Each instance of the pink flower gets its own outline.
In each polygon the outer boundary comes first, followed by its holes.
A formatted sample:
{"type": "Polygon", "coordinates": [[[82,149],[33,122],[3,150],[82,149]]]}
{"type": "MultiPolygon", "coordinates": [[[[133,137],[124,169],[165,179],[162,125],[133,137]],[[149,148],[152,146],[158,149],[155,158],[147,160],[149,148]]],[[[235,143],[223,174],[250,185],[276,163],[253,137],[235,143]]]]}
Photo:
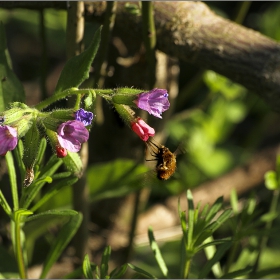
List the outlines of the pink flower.
{"type": "Polygon", "coordinates": [[[140,118],[138,118],[137,117],[136,122],[132,122],[131,125],[132,130],[144,141],[146,141],[148,140],[150,136],[154,136],[155,134],[155,130],[147,124],[140,118]]]}
{"type": "Polygon", "coordinates": [[[13,150],[16,146],[18,142],[17,135],[17,131],[15,128],[5,125],[4,126],[0,126],[0,144],[1,142],[0,149],[0,155],[5,155],[8,151],[13,150]]]}
{"type": "Polygon", "coordinates": [[[71,120],[61,124],[58,128],[57,132],[58,136],[58,140],[61,147],[66,149],[72,152],[77,152],[81,149],[81,144],[87,141],[89,137],[89,133],[82,122],[75,120],[71,120]]]}
{"type": "Polygon", "coordinates": [[[139,94],[137,100],[134,101],[136,104],[138,108],[145,110],[150,114],[151,114],[156,117],[161,118],[161,113],[169,109],[170,105],[168,98],[168,94],[166,89],[158,89],[156,88],[148,92],[143,92],[139,94]]]}

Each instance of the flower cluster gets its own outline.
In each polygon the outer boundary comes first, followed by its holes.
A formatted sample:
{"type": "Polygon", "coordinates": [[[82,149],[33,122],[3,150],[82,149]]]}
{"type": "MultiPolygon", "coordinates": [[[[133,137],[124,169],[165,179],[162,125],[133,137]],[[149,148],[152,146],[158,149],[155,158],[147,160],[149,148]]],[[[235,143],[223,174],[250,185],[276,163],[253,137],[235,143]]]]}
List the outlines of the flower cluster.
{"type": "Polygon", "coordinates": [[[40,113],[34,109],[26,111],[27,106],[16,104],[13,108],[5,112],[4,111],[5,116],[0,116],[0,155],[4,155],[9,151],[13,150],[17,146],[18,138],[27,135],[33,122],[31,121],[32,117],[37,120],[41,127],[45,127],[46,131],[55,130],[54,133],[55,137],[50,137],[50,141],[55,143],[54,144],[58,158],[67,156],[67,151],[73,152],[77,152],[81,149],[81,144],[87,141],[89,137],[89,133],[86,127],[91,124],[94,116],[92,112],[88,112],[81,108],[72,114],[75,119],[64,121],[60,121],[71,115],[68,110],[54,111],[50,113],[40,113]]]}
{"type": "MultiPolygon", "coordinates": [[[[0,115],[0,155],[4,155],[16,147],[20,138],[24,137],[24,150],[23,161],[27,171],[33,172],[33,168],[37,157],[40,140],[42,133],[48,137],[49,141],[56,153],[57,157],[62,158],[66,157],[70,151],[75,153],[80,151],[82,144],[89,140],[89,132],[87,127],[91,125],[94,117],[93,113],[85,110],[81,108],[77,110],[71,109],[59,109],[49,112],[43,112],[38,109],[29,107],[25,104],[18,102],[11,103],[11,108],[0,115]]],[[[150,114],[158,118],[162,118],[161,114],[169,108],[170,104],[168,98],[168,94],[166,90],[156,88],[148,92],[144,92],[140,90],[132,89],[128,92],[126,87],[115,91],[111,96],[107,96],[107,100],[111,101],[117,111],[126,123],[139,137],[143,141],[148,141],[150,137],[155,136],[155,130],[151,127],[142,119],[136,116],[132,108],[135,107],[145,110],[150,114]]]]}
{"type": "Polygon", "coordinates": [[[81,108],[75,112],[74,117],[75,115],[75,120],[70,120],[66,122],[60,124],[57,130],[57,138],[59,143],[56,147],[57,157],[65,157],[67,154],[67,150],[71,152],[78,152],[81,148],[81,144],[88,141],[89,135],[89,131],[84,127],[90,125],[93,119],[93,113],[85,111],[85,110],[81,108]]]}
{"type": "Polygon", "coordinates": [[[129,107],[137,107],[148,112],[150,114],[158,118],[162,118],[161,114],[165,111],[169,109],[170,105],[168,98],[167,90],[161,89],[156,88],[150,91],[146,92],[140,92],[134,89],[129,89],[126,88],[117,90],[117,93],[113,96],[112,100],[116,109],[120,115],[124,120],[139,137],[144,141],[148,141],[149,137],[154,136],[155,130],[147,124],[140,118],[134,116],[134,111],[129,107]]]}

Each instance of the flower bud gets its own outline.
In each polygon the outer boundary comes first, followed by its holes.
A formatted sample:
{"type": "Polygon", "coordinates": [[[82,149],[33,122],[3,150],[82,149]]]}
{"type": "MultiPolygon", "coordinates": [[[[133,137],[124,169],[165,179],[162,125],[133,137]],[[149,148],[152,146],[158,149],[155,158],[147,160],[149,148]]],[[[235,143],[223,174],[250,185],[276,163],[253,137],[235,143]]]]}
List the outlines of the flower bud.
{"type": "Polygon", "coordinates": [[[31,119],[32,115],[32,109],[28,109],[26,110],[18,108],[13,108],[11,109],[10,109],[1,113],[1,117],[4,117],[4,122],[2,122],[6,125],[12,125],[19,121],[24,115],[26,118],[30,117],[31,119]]]}
{"type": "Polygon", "coordinates": [[[126,105],[116,104],[114,102],[114,106],[117,111],[118,112],[120,116],[129,127],[132,121],[133,122],[135,118],[135,116],[134,118],[135,113],[130,107],[126,105]]]}
{"type": "Polygon", "coordinates": [[[131,124],[131,128],[143,141],[147,141],[149,138],[150,137],[155,135],[155,130],[146,123],[139,117],[138,116],[131,124]]]}
{"type": "Polygon", "coordinates": [[[129,105],[130,106],[135,106],[135,104],[134,102],[137,98],[140,93],[144,91],[142,90],[131,88],[119,88],[117,89],[116,89],[115,93],[112,97],[112,101],[117,104],[129,105]]]}
{"type": "Polygon", "coordinates": [[[67,150],[64,148],[60,146],[56,146],[56,153],[58,158],[62,158],[67,156],[67,150]]]}
{"type": "Polygon", "coordinates": [[[74,119],[74,114],[75,110],[73,109],[57,109],[59,110],[55,110],[49,113],[49,117],[54,118],[60,120],[60,123],[63,122],[73,119],[74,119]]]}

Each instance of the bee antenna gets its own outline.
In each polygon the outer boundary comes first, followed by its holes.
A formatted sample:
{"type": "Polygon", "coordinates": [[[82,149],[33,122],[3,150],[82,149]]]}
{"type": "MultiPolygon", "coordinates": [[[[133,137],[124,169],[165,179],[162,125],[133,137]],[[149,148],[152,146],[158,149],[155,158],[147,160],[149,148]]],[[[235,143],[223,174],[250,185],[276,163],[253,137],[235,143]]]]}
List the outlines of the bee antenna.
{"type": "MultiPolygon", "coordinates": [[[[154,146],[158,149],[160,149],[160,148],[153,140],[152,142],[153,138],[149,138],[147,142],[149,143],[149,144],[154,146]]],[[[149,145],[147,143],[145,144],[149,145]]]]}

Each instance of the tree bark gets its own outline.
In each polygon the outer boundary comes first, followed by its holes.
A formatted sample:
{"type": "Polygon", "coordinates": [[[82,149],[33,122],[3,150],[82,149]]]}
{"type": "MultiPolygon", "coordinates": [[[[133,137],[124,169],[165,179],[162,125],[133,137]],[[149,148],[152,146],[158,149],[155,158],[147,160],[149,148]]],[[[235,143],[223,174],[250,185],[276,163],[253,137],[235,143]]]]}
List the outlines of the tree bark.
{"type": "MultiPolygon", "coordinates": [[[[154,2],[154,12],[157,36],[157,48],[169,55],[177,57],[185,61],[190,62],[206,69],[210,69],[229,78],[233,81],[239,83],[260,96],[274,110],[280,112],[280,44],[273,40],[257,32],[223,18],[217,15],[208,8],[207,5],[201,2],[191,2],[187,1],[177,2],[162,2],[154,2]]],[[[118,2],[118,6],[116,20],[115,32],[121,36],[133,36],[137,37],[141,36],[141,16],[136,15],[131,13],[125,6],[128,2],[118,2]]],[[[52,8],[56,7],[62,9],[66,7],[65,2],[43,1],[45,2],[14,2],[6,1],[0,3],[0,7],[7,8],[18,8],[39,9],[50,7],[52,8]]],[[[102,2],[88,2],[86,5],[86,14],[88,20],[102,20],[105,12],[106,3],[102,2]]],[[[138,5],[138,2],[132,2],[133,5],[138,5]]]]}

